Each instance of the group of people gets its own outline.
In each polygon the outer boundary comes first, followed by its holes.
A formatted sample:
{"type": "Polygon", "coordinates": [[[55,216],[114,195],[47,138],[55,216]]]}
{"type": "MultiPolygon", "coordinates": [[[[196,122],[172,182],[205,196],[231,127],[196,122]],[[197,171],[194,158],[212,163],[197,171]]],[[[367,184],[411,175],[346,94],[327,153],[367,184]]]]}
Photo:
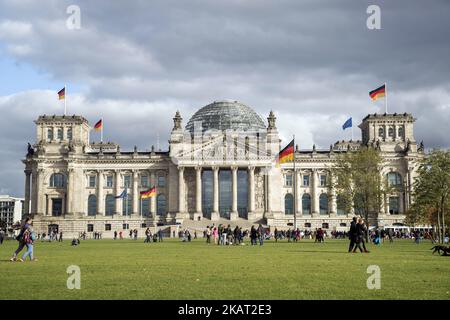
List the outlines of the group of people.
{"type": "Polygon", "coordinates": [[[358,248],[361,252],[368,253],[371,251],[368,251],[365,244],[366,242],[365,240],[367,232],[367,228],[362,218],[353,217],[350,227],[349,236],[350,242],[348,252],[356,253],[358,248]]]}
{"type": "Polygon", "coordinates": [[[208,225],[204,231],[204,236],[206,239],[206,243],[211,244],[213,239],[213,243],[217,245],[238,245],[242,243],[245,236],[247,235],[243,232],[241,227],[237,226],[234,228],[232,228],[231,225],[226,226],[221,224],[218,226],[213,225],[210,227],[208,225]]]}
{"type": "Polygon", "coordinates": [[[151,243],[153,239],[153,242],[162,242],[163,240],[163,234],[161,229],[160,229],[156,232],[153,235],[149,227],[145,231],[145,236],[144,243],[151,243]]]}

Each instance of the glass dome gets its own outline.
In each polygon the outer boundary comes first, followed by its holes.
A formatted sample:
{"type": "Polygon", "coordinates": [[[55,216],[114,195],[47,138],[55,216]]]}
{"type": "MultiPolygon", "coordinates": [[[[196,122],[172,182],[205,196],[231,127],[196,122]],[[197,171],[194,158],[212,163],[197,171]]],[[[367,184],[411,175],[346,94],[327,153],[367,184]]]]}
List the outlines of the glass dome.
{"type": "Polygon", "coordinates": [[[224,131],[229,129],[241,131],[256,131],[265,130],[266,128],[265,124],[261,117],[251,108],[237,101],[216,101],[200,109],[191,117],[186,126],[186,130],[194,133],[194,123],[198,121],[202,121],[202,132],[212,129],[224,131]]]}

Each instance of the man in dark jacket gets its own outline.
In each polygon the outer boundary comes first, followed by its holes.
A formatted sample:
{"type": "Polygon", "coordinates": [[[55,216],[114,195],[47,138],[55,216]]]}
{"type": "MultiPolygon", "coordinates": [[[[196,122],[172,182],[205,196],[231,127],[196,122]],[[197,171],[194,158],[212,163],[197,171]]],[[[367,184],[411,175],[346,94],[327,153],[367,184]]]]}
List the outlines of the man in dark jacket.
{"type": "Polygon", "coordinates": [[[350,228],[349,235],[350,243],[349,247],[348,252],[352,252],[357,240],[357,219],[358,218],[354,217],[351,223],[350,228]]]}

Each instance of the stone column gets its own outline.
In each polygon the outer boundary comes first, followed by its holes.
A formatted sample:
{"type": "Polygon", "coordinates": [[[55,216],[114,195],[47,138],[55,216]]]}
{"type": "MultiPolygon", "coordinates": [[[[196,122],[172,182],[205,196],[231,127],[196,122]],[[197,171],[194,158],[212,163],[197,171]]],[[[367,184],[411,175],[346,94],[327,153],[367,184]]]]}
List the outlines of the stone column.
{"type": "Polygon", "coordinates": [[[184,214],[186,210],[185,209],[185,200],[184,193],[185,189],[184,173],[184,167],[180,166],[178,168],[178,175],[179,179],[178,184],[178,213],[180,214],[184,214]]]}
{"type": "Polygon", "coordinates": [[[24,210],[24,214],[29,214],[30,212],[30,196],[31,178],[31,170],[25,170],[26,179],[25,180],[25,193],[24,210]]]}
{"type": "Polygon", "coordinates": [[[74,169],[69,167],[68,171],[68,175],[66,191],[66,199],[67,203],[65,207],[66,211],[67,212],[64,212],[65,215],[69,214],[72,215],[73,213],[73,207],[72,202],[73,202],[74,182],[74,169]]]}
{"type": "MultiPolygon", "coordinates": [[[[121,188],[121,177],[120,170],[115,170],[115,175],[114,194],[115,192],[114,196],[116,196],[120,195],[122,191],[121,188]]],[[[116,198],[115,201],[115,215],[121,215],[122,207],[122,198],[116,198]]]]}
{"type": "Polygon", "coordinates": [[[236,220],[238,217],[237,198],[237,174],[238,168],[234,166],[232,168],[231,166],[232,178],[232,206],[230,214],[230,220],[236,220]]]}
{"type": "Polygon", "coordinates": [[[45,210],[44,206],[45,198],[45,197],[43,185],[43,181],[44,169],[40,168],[36,170],[36,192],[35,190],[36,198],[36,211],[35,213],[39,215],[40,213],[42,216],[45,210]]]}
{"type": "Polygon", "coordinates": [[[248,211],[247,220],[251,220],[255,219],[254,215],[255,205],[255,183],[254,179],[255,167],[251,166],[249,167],[248,168],[248,211]]]}
{"type": "Polygon", "coordinates": [[[139,201],[138,182],[138,171],[134,169],[132,179],[133,177],[132,193],[133,191],[132,200],[133,201],[132,208],[132,214],[136,216],[140,215],[139,206],[139,201]]]}
{"type": "Polygon", "coordinates": [[[271,183],[270,179],[271,175],[270,169],[267,169],[266,174],[266,181],[267,199],[267,213],[271,213],[272,211],[271,194],[271,183]]]}
{"type": "Polygon", "coordinates": [[[31,212],[30,212],[33,216],[37,211],[37,194],[38,196],[37,189],[38,185],[37,184],[37,171],[38,170],[34,169],[32,171],[32,180],[31,199],[31,212]]]}
{"type": "Polygon", "coordinates": [[[330,201],[331,205],[330,216],[337,216],[337,197],[335,188],[333,187],[335,179],[333,178],[335,177],[331,177],[331,197],[330,201]]]}
{"type": "MultiPolygon", "coordinates": [[[[157,195],[156,195],[150,198],[150,211],[152,218],[155,218],[156,216],[156,201],[157,195]]],[[[150,177],[150,187],[155,187],[157,183],[156,182],[156,177],[155,172],[152,171],[150,177]]]]}
{"type": "Polygon", "coordinates": [[[99,170],[97,176],[97,215],[104,216],[105,214],[105,205],[104,207],[105,201],[104,197],[103,182],[103,171],[101,170],[99,170]]]}
{"type": "Polygon", "coordinates": [[[296,214],[297,218],[301,218],[302,216],[302,207],[300,191],[301,181],[301,171],[297,169],[295,173],[294,171],[295,177],[295,184],[294,197],[296,214]]]}
{"type": "Polygon", "coordinates": [[[311,176],[312,180],[312,193],[311,197],[312,201],[312,216],[315,217],[319,216],[320,209],[319,208],[318,189],[318,173],[316,169],[313,169],[312,172],[311,176]]]}
{"type": "Polygon", "coordinates": [[[213,210],[211,214],[211,220],[218,220],[220,216],[219,211],[219,169],[218,167],[214,167],[212,168],[213,172],[213,210]]]}
{"type": "MultiPolygon", "coordinates": [[[[201,217],[202,215],[202,167],[198,166],[194,169],[196,169],[196,213],[197,217],[201,217]]],[[[196,218],[195,216],[194,219],[196,218]]]]}

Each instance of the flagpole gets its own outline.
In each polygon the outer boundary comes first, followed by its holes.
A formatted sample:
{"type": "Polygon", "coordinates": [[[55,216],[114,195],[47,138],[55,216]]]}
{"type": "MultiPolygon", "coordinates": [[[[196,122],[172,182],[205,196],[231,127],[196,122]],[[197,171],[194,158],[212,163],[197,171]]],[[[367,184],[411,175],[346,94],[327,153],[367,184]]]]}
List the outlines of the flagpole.
{"type": "Polygon", "coordinates": [[[351,131],[351,140],[352,142],[354,138],[353,131],[353,124],[352,122],[351,131]]]}
{"type": "Polygon", "coordinates": [[[103,142],[103,127],[104,125],[103,120],[103,116],[101,119],[101,142],[103,142]]]}
{"type": "Polygon", "coordinates": [[[387,88],[387,84],[385,81],[385,111],[387,115],[388,112],[388,97],[387,88]]]}
{"type": "Polygon", "coordinates": [[[142,196],[140,196],[140,214],[142,220],[142,196]]]}
{"type": "Polygon", "coordinates": [[[293,168],[294,174],[293,172],[294,177],[293,182],[293,193],[294,199],[293,203],[294,223],[294,232],[297,228],[297,224],[296,207],[296,200],[297,202],[296,193],[296,170],[295,151],[295,133],[293,136],[294,147],[293,160],[293,168]]]}
{"type": "Polygon", "coordinates": [[[64,115],[66,115],[67,108],[66,104],[67,100],[67,90],[66,85],[65,83],[64,90],[64,115]]]}

